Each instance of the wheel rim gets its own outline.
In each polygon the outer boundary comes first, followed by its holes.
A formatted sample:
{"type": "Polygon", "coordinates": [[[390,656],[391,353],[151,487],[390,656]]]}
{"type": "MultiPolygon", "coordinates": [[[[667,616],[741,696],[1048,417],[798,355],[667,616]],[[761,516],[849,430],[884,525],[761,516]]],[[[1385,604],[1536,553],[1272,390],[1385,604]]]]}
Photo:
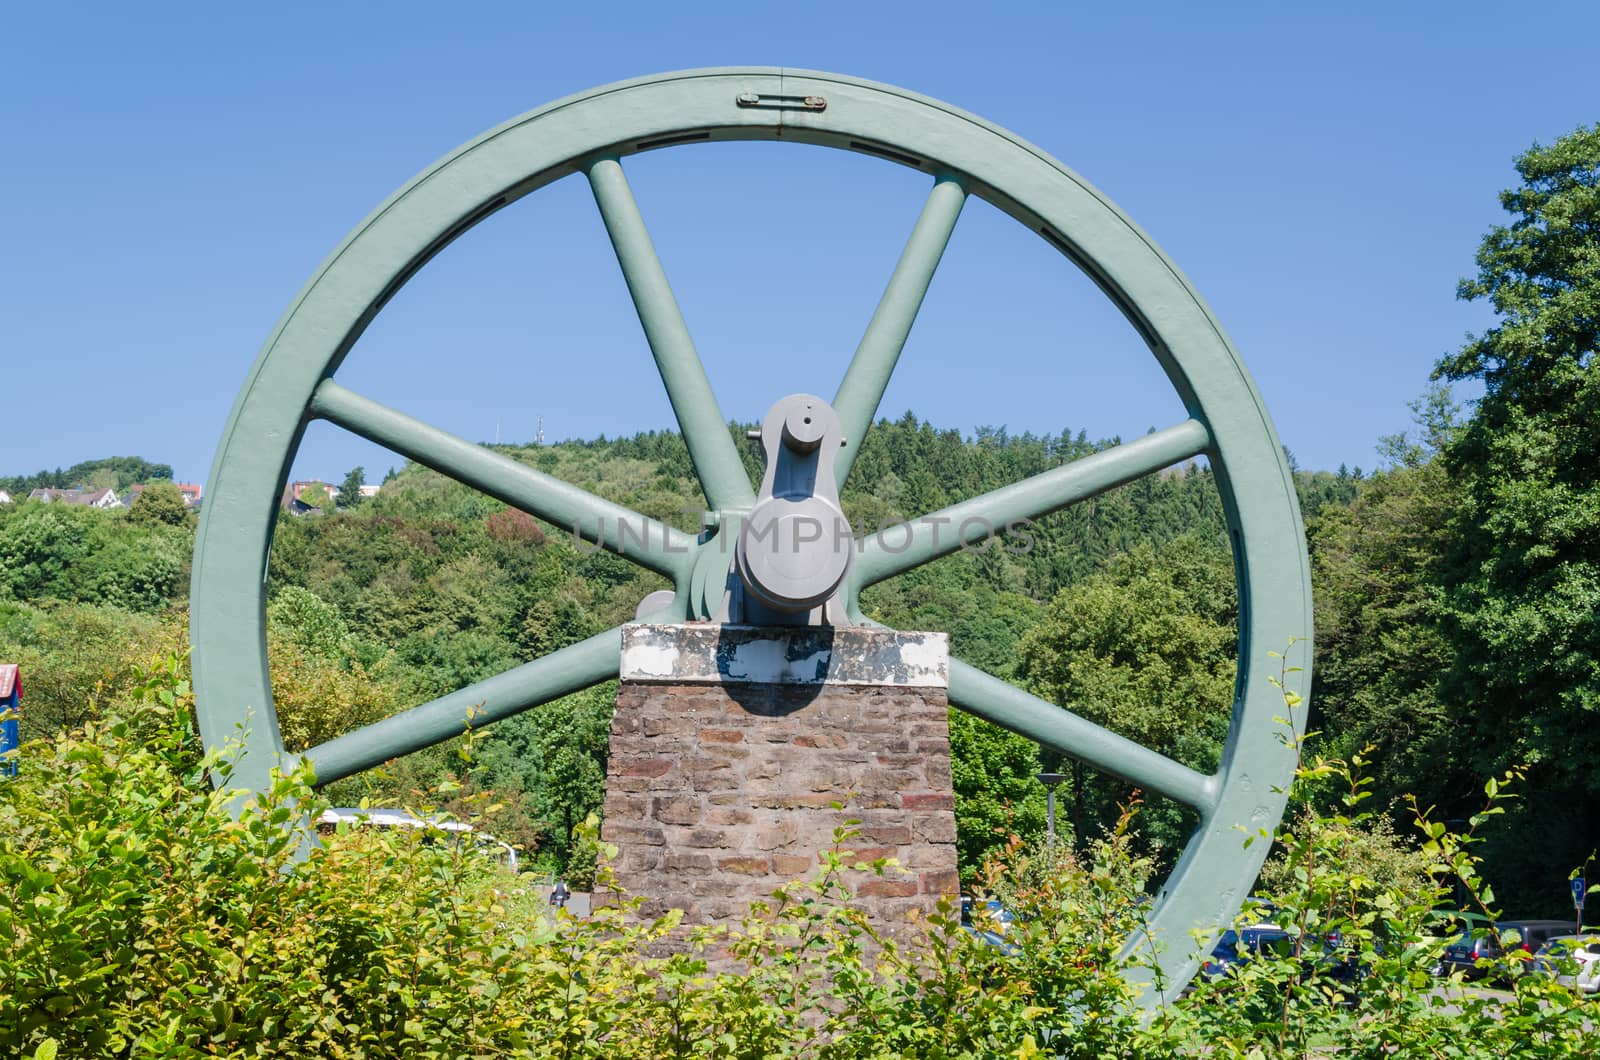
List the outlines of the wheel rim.
{"type": "MultiPolygon", "coordinates": [[[[723,547],[724,534],[703,543],[346,390],[331,378],[375,314],[432,256],[501,207],[575,171],[588,176],[711,508],[725,521],[749,510],[754,495],[629,189],[619,160],[642,150],[708,141],[783,139],[873,154],[930,174],[933,188],[834,402],[846,429],[837,475],[845,480],[967,194],[983,198],[1040,235],[1089,275],[1140,332],[1183,402],[1189,418],[1167,429],[935,513],[981,530],[1039,516],[1193,456],[1209,457],[1227,516],[1240,597],[1238,674],[1229,736],[1217,772],[1207,777],[958,661],[951,664],[951,703],[1197,810],[1202,820],[1153,906],[1146,933],[1128,944],[1155,955],[1153,1000],[1175,996],[1197,967],[1200,948],[1235,914],[1267,855],[1267,841],[1245,845],[1241,834],[1269,833],[1280,820],[1296,757],[1283,724],[1282,661],[1268,649],[1311,634],[1309,570],[1293,483],[1272,423],[1237,354],[1197,294],[1147,236],[1073,171],[1003,129],[933,99],[840,75],[761,69],[726,69],[667,74],[603,87],[539,108],[484,134],[425,171],[379,207],[331,255],[289,309],[260,353],[233,408],[212,468],[196,548],[191,599],[193,667],[201,734],[208,749],[243,738],[243,751],[226,783],[246,791],[264,788],[273,767],[287,764],[272,703],[265,640],[266,564],[279,497],[308,420],[325,419],[590,539],[672,579],[676,598],[659,618],[702,617],[720,587],[706,550],[723,547]]],[[[458,734],[469,714],[481,725],[617,676],[621,635],[614,629],[305,752],[323,783],[458,734]]],[[[924,540],[913,525],[906,549],[862,548],[844,593],[852,615],[861,588],[956,550],[964,537],[924,540]]],[[[1304,697],[1309,667],[1287,675],[1288,690],[1304,697]]]]}

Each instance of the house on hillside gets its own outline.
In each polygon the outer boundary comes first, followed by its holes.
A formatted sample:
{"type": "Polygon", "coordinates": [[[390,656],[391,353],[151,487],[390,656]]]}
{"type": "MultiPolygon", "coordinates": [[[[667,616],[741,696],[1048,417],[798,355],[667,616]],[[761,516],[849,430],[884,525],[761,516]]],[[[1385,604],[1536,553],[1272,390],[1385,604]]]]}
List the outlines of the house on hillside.
{"type": "Polygon", "coordinates": [[[7,491],[0,489],[0,504],[10,504],[14,502],[7,491]]]}
{"type": "MultiPolygon", "coordinates": [[[[201,505],[202,489],[201,484],[181,483],[170,483],[175,486],[183,496],[186,508],[193,509],[197,508],[201,505]]],[[[131,507],[148,484],[143,483],[132,485],[125,505],[131,507]]]]}
{"type": "Polygon", "coordinates": [[[29,495],[28,500],[46,503],[61,503],[78,506],[85,506],[103,510],[119,507],[120,502],[114,489],[108,488],[96,490],[86,490],[81,487],[63,488],[53,488],[47,487],[33,490],[29,495]]]}
{"type": "Polygon", "coordinates": [[[330,498],[338,492],[334,487],[320,480],[294,481],[286,487],[280,501],[281,508],[290,514],[299,515],[323,511],[323,504],[328,503],[331,508],[330,498]]]}

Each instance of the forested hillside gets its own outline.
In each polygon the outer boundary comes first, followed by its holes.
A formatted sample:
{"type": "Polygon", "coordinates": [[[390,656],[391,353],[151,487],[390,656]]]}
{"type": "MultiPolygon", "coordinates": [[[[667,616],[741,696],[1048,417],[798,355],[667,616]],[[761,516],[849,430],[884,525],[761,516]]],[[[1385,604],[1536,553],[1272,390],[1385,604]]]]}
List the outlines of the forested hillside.
{"type": "MultiPolygon", "coordinates": [[[[407,465],[375,497],[333,514],[280,518],[270,565],[269,652],[284,739],[291,748],[307,746],[552,651],[627,619],[662,579],[419,466],[407,465]]],[[[869,590],[863,604],[871,617],[899,627],[947,630],[955,654],[1199,768],[1215,766],[1232,685],[1236,602],[1218,495],[1208,469],[1191,466],[1145,479],[1039,522],[1028,550],[963,552],[869,590]]],[[[0,657],[21,661],[29,683],[24,732],[38,736],[85,720],[98,683],[112,696],[131,665],[182,641],[191,526],[61,505],[15,504],[0,510],[0,657]]],[[[1437,543],[1386,545],[1389,537],[1440,533],[1445,521],[1405,507],[1407,500],[1450,508],[1449,494],[1425,480],[1444,475],[1442,461],[1413,446],[1395,467],[1375,475],[1298,473],[1315,551],[1324,660],[1317,707],[1336,740],[1380,740],[1386,787],[1441,801],[1440,748],[1387,730],[1400,716],[1409,732],[1449,724],[1433,696],[1448,659],[1438,627],[1378,593],[1369,566],[1404,578],[1406,556],[1439,553],[1437,543]],[[1395,664],[1395,636],[1420,642],[1418,673],[1395,664]],[[1361,624],[1392,609],[1398,630],[1372,631],[1361,624]]],[[[603,687],[530,710],[489,730],[472,781],[495,789],[510,806],[500,829],[552,870],[568,867],[577,826],[600,808],[612,687],[603,687]]],[[[875,426],[844,500],[853,525],[866,529],[914,516],[1055,466],[1102,446],[1070,433],[1048,438],[985,430],[966,438],[907,417],[875,426]]],[[[951,712],[962,853],[970,867],[1008,831],[1037,835],[1044,825],[1040,769],[1068,770],[1061,825],[1089,837],[1110,821],[1131,792],[979,720],[951,712]]],[[[507,455],[686,529],[701,503],[680,438],[656,432],[624,439],[500,449],[507,455]]],[[[335,786],[334,801],[402,800],[456,764],[446,749],[434,749],[335,786]]],[[[1177,807],[1156,802],[1145,811],[1147,839],[1171,853],[1192,824],[1177,807]]],[[[1465,761],[1459,774],[1464,791],[1476,775],[1465,761]]]]}
{"type": "Polygon", "coordinates": [[[43,470],[32,474],[0,477],[0,488],[14,496],[25,496],[32,490],[46,487],[65,488],[79,485],[89,489],[112,488],[120,493],[135,484],[159,480],[172,480],[173,471],[170,465],[150,463],[138,457],[113,457],[79,463],[65,469],[43,470]]]}
{"type": "MultiPolygon", "coordinates": [[[[1483,822],[1489,875],[1507,908],[1522,914],[1561,912],[1568,878],[1600,844],[1600,563],[1600,364],[1600,126],[1519,158],[1522,185],[1501,197],[1512,221],[1488,234],[1461,297],[1490,301],[1498,323],[1438,366],[1439,384],[1416,403],[1416,425],[1378,444],[1379,471],[1297,472],[1312,559],[1317,615],[1313,725],[1325,750],[1349,753],[1371,744],[1377,800],[1406,825],[1405,794],[1464,829],[1489,776],[1520,768],[1528,775],[1510,812],[1483,822]],[[1444,383],[1481,380],[1485,396],[1469,409],[1454,406],[1444,383]]],[[[270,565],[269,650],[285,742],[303,747],[557,649],[627,619],[660,579],[423,468],[405,465],[369,500],[348,489],[337,513],[280,519],[270,565]]],[[[899,627],[947,630],[956,655],[1201,769],[1213,767],[1231,696],[1237,603],[1218,492],[1208,468],[1193,464],[1136,482],[1038,522],[1027,549],[966,551],[869,590],[862,602],[871,617],[899,627]]],[[[25,732],[37,737],[84,720],[138,661],[182,640],[192,524],[141,499],[130,511],[104,512],[27,502],[0,507],[0,660],[22,662],[27,686],[25,732]]],[[[502,830],[551,870],[573,868],[579,824],[600,806],[612,688],[600,688],[531,710],[489,730],[469,781],[495,789],[510,806],[502,830]]],[[[1066,431],[1050,437],[936,429],[910,415],[873,427],[843,496],[853,526],[868,531],[1016,481],[1109,445],[1066,431]]],[[[1063,827],[1083,838],[1103,828],[1130,791],[959,712],[952,719],[961,850],[968,868],[1008,830],[1030,835],[1044,827],[1040,768],[1069,772],[1063,827]]],[[[702,501],[675,433],[499,449],[503,454],[691,531],[702,501]]],[[[335,785],[334,800],[404,799],[456,763],[438,748],[335,785]]],[[[1177,808],[1154,803],[1144,811],[1144,841],[1169,855],[1191,824],[1177,808]]],[[[161,467],[126,457],[89,468],[104,475],[161,467]]]]}
{"type": "MultiPolygon", "coordinates": [[[[286,743],[306,746],[572,643],[626,619],[661,580],[612,555],[576,545],[569,530],[541,523],[413,464],[393,475],[376,497],[330,515],[280,519],[271,560],[269,622],[275,693],[286,743]]],[[[1206,469],[1192,466],[1121,489],[1037,524],[1027,550],[964,552],[872,590],[863,603],[874,618],[903,627],[946,630],[960,656],[1003,676],[1016,676],[1020,645],[1063,585],[1101,592],[1159,564],[1163,543],[1183,537],[1175,552],[1207,567],[1220,590],[1203,602],[1216,667],[1231,667],[1231,577],[1216,490],[1206,469]]],[[[23,503],[0,512],[0,655],[21,660],[30,678],[26,729],[35,736],[82,719],[87,690],[155,646],[180,640],[190,527],[149,523],[137,507],[126,515],[23,503]]],[[[844,498],[853,525],[868,529],[899,521],[1055,466],[1099,448],[1081,434],[1044,438],[985,430],[968,439],[908,417],[874,428],[844,498]]],[[[519,812],[509,830],[552,866],[565,866],[575,826],[599,808],[612,689],[602,688],[547,705],[495,726],[484,743],[475,782],[503,790],[519,812]]],[[[637,510],[688,528],[701,501],[681,438],[655,432],[624,439],[500,451],[637,510]]],[[[964,852],[972,863],[1009,828],[1036,833],[1044,822],[1035,745],[959,715],[955,735],[964,852]]],[[[452,764],[449,754],[436,750],[393,765],[385,774],[344,781],[335,799],[398,798],[452,764]]],[[[1107,788],[1089,793],[1089,826],[1128,793],[1107,788]]],[[[1202,710],[1224,717],[1230,668],[1202,710]]],[[[1215,753],[1203,739],[1181,753],[1201,760],[1215,753]]],[[[1178,835],[1167,826],[1155,831],[1169,843],[1178,835]]]]}

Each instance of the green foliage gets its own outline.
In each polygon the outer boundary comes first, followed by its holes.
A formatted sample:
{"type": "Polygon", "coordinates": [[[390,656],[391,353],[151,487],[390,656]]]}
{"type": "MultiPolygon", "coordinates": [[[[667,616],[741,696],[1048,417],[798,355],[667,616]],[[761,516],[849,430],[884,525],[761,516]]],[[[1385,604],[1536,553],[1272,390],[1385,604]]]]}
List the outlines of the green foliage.
{"type": "Polygon", "coordinates": [[[592,892],[597,883],[600,860],[604,853],[599,842],[600,818],[592,813],[574,832],[563,878],[572,891],[592,892]]]}
{"type": "MultiPolygon", "coordinates": [[[[843,880],[896,873],[894,864],[855,859],[853,822],[843,821],[814,878],[784,885],[740,922],[685,929],[677,914],[640,920],[637,902],[613,891],[603,860],[597,887],[610,898],[586,920],[555,913],[492,859],[440,832],[342,827],[314,843],[303,822],[320,807],[302,772],[241,803],[206,780],[229,769],[227,754],[201,755],[179,659],[138,676],[129,704],[80,730],[27,746],[23,773],[0,788],[0,935],[9,941],[0,969],[0,1052],[17,1056],[536,1057],[540,1058],[781,1057],[832,1060],[903,1057],[1235,1058],[1448,1056],[1468,1060],[1594,1056],[1600,1036],[1585,1000],[1508,957],[1512,992],[1477,991],[1427,975],[1447,939],[1433,934],[1436,905],[1452,882],[1489,909],[1470,832],[1461,836],[1420,815],[1425,874],[1386,879],[1360,854],[1368,826],[1361,761],[1311,760],[1295,778],[1296,824],[1277,836],[1284,868],[1271,895],[1294,944],[1196,984],[1184,999],[1144,1014],[1126,973],[1150,973],[1140,937],[1153,865],[1138,853],[1136,807],[1078,856],[1013,840],[985,867],[984,882],[1017,916],[1000,948],[966,933],[949,904],[904,938],[884,938],[863,918],[843,880]],[[1334,813],[1316,812],[1309,793],[1341,790],[1334,813]]],[[[1503,811],[1510,777],[1488,784],[1473,829],[1503,811]]],[[[493,812],[482,796],[466,797],[469,816],[493,812]]],[[[469,764],[479,746],[476,733],[461,748],[469,764]]]]}
{"type": "MultiPolygon", "coordinates": [[[[1145,545],[1115,560],[1107,570],[1062,590],[1018,647],[1018,677],[1042,697],[1133,740],[1200,769],[1213,770],[1228,726],[1233,690],[1236,631],[1235,590],[1228,556],[1197,539],[1181,538],[1160,551],[1145,545]]],[[[1068,790],[1075,841],[1083,849],[1091,822],[1114,819],[1114,805],[1128,800],[1129,791],[1072,763],[1068,790]]],[[[1158,806],[1148,835],[1170,849],[1180,843],[1191,823],[1177,806],[1158,806]]]]}
{"type": "Polygon", "coordinates": [[[268,659],[273,685],[273,697],[285,749],[301,751],[394,713],[397,705],[392,686],[377,680],[358,660],[332,660],[268,632],[268,659]]]}
{"type": "Polygon", "coordinates": [[[184,525],[188,520],[188,510],[184,496],[177,486],[169,482],[156,482],[148,485],[140,491],[129,511],[128,518],[131,522],[175,526],[184,525]]]}
{"type": "Polygon", "coordinates": [[[267,614],[269,631],[277,634],[301,649],[332,661],[340,661],[351,654],[351,634],[341,614],[310,590],[296,586],[286,586],[277,593],[268,605],[267,614]]]}
{"type": "MultiPolygon", "coordinates": [[[[1340,870],[1352,876],[1370,880],[1374,892],[1397,892],[1421,897],[1431,893],[1436,884],[1433,876],[1434,866],[1411,836],[1401,836],[1387,814],[1364,814],[1339,835],[1338,857],[1340,870]]],[[[1284,825],[1280,832],[1290,837],[1289,850],[1280,847],[1263,867],[1259,883],[1262,890],[1270,894],[1285,894],[1299,885],[1300,853],[1294,844],[1299,836],[1314,834],[1328,827],[1328,819],[1303,806],[1299,815],[1284,825]]],[[[1360,777],[1361,786],[1369,791],[1372,787],[1371,778],[1360,777]]],[[[1341,800],[1349,791],[1337,792],[1341,800]]]]}
{"type": "Polygon", "coordinates": [[[340,509],[349,509],[358,506],[367,499],[361,492],[361,488],[365,483],[364,467],[358,466],[349,471],[342,482],[335,497],[335,502],[340,509]]]}
{"type": "Polygon", "coordinates": [[[13,598],[29,599],[50,597],[72,599],[75,587],[73,581],[75,569],[88,557],[95,513],[62,505],[29,505],[0,526],[0,589],[13,598]]]}
{"type": "Polygon", "coordinates": [[[159,611],[182,597],[186,588],[192,538],[188,527],[135,522],[111,513],[62,504],[25,503],[0,520],[0,599],[36,600],[53,599],[119,606],[130,610],[159,611]]]}
{"type": "Polygon", "coordinates": [[[494,790],[525,793],[537,824],[535,863],[549,872],[566,874],[570,882],[593,876],[596,850],[592,836],[585,840],[589,820],[600,812],[603,802],[612,705],[616,691],[612,682],[534,708],[497,725],[478,751],[474,775],[479,783],[494,790]]]}
{"type": "Polygon", "coordinates": [[[1232,573],[1226,555],[1209,554],[1187,542],[1177,542],[1165,556],[1146,546],[1118,559],[1109,570],[1061,591],[1020,646],[1020,675],[1041,695],[1164,753],[1175,753],[1187,733],[1214,731],[1217,715],[1225,715],[1231,697],[1235,635],[1232,573]]]}
{"type": "Polygon", "coordinates": [[[173,470],[170,465],[148,462],[139,457],[111,457],[78,463],[65,470],[41,471],[32,475],[0,477],[0,488],[13,495],[25,496],[35,488],[68,488],[80,485],[90,488],[113,488],[121,495],[133,484],[173,479],[173,470]]]}
{"type": "Polygon", "coordinates": [[[1492,725],[1509,713],[1531,712],[1533,725],[1518,725],[1506,754],[1546,758],[1548,749],[1528,740],[1540,722],[1568,712],[1600,713],[1600,453],[1580,425],[1600,421],[1600,238],[1600,132],[1600,126],[1578,131],[1548,147],[1536,146],[1516,161],[1524,185],[1502,193],[1502,204],[1516,220],[1489,233],[1478,253],[1479,276],[1461,282],[1461,298],[1490,300],[1501,321],[1438,367],[1448,379],[1481,378],[1487,390],[1476,412],[1446,451],[1451,467],[1465,483],[1464,541],[1447,574],[1448,611],[1464,648],[1458,678],[1493,711],[1492,725]]]}
{"type": "Polygon", "coordinates": [[[99,715],[100,703],[125,697],[134,683],[132,666],[155,653],[178,651],[185,639],[185,629],[177,616],[136,613],[113,607],[48,600],[37,604],[0,601],[0,659],[19,664],[23,676],[26,703],[19,722],[24,739],[44,738],[81,725],[99,715]]]}
{"type": "Polygon", "coordinates": [[[965,879],[974,879],[989,854],[1003,847],[1013,835],[1031,839],[1043,834],[1046,818],[1045,792],[1037,779],[1039,769],[1038,744],[964,712],[952,708],[949,718],[959,862],[965,879]]]}
{"type": "Polygon", "coordinates": [[[1461,755],[1459,727],[1439,688],[1451,660],[1451,647],[1442,628],[1437,585],[1441,558],[1452,543],[1461,489],[1435,454],[1453,432],[1454,416],[1445,391],[1437,388],[1412,406],[1423,432],[1416,440],[1402,434],[1386,440],[1384,449],[1393,466],[1363,481],[1350,505],[1326,507],[1309,525],[1317,636],[1313,719],[1341,755],[1353,754],[1369,744],[1385,748],[1385,769],[1375,790],[1380,802],[1391,805],[1403,792],[1446,792],[1452,783],[1468,787],[1474,764],[1461,755]]]}
{"type": "Polygon", "coordinates": [[[340,612],[309,590],[295,586],[283,587],[268,605],[268,657],[275,706],[285,747],[297,752],[394,713],[397,693],[392,682],[380,680],[384,661],[381,657],[377,671],[370,668],[340,612]]]}
{"type": "MultiPolygon", "coordinates": [[[[1542,836],[1533,864],[1510,866],[1512,886],[1555,898],[1565,871],[1594,845],[1582,819],[1600,811],[1593,771],[1586,767],[1600,752],[1600,455],[1592,427],[1600,418],[1600,130],[1600,125],[1580,128],[1548,145],[1536,145],[1515,161],[1521,184],[1500,194],[1511,223],[1491,229],[1478,249],[1478,274],[1460,282],[1459,297],[1491,303],[1497,323],[1437,366],[1444,379],[1481,379],[1485,390],[1473,415],[1444,449],[1448,468],[1461,484],[1460,534],[1445,558],[1441,579],[1443,611],[1453,656],[1446,691],[1477,772],[1498,772],[1516,763],[1531,763],[1538,801],[1528,809],[1561,821],[1542,836]]],[[[1508,855],[1517,841],[1507,829],[1503,848],[1508,855]]]]}
{"type": "Polygon", "coordinates": [[[210,789],[207,771],[228,772],[227,757],[202,757],[188,719],[187,690],[175,661],[135,689],[136,705],[47,745],[30,745],[21,777],[0,787],[0,887],[10,899],[0,911],[0,932],[8,941],[7,959],[0,962],[0,1052],[19,1056],[52,1040],[67,1056],[366,1055],[456,1055],[479,1020],[506,1029],[495,999],[476,996],[473,987],[502,975],[520,947],[494,925],[506,913],[494,868],[456,845],[419,846],[419,836],[387,835],[315,849],[298,865],[308,837],[294,822],[315,801],[302,776],[281,779],[267,792],[230,813],[231,794],[210,789]]]}
{"type": "Polygon", "coordinates": [[[1201,977],[1171,1026],[1208,1043],[1208,1056],[1245,1058],[1313,1055],[1498,1057],[1582,1057],[1600,1048],[1600,1036],[1582,996],[1529,969],[1527,953],[1513,947],[1486,972],[1511,983],[1511,994],[1465,987],[1458,971],[1442,984],[1430,974],[1446,944],[1455,941],[1464,917],[1490,926],[1499,915],[1480,868],[1478,826],[1504,813],[1516,773],[1488,781],[1467,833],[1455,833],[1412,804],[1422,843],[1374,855],[1377,823],[1363,805],[1369,797],[1364,758],[1315,759],[1298,771],[1292,793],[1301,813],[1275,836],[1280,853],[1267,896],[1277,902],[1279,923],[1289,931],[1289,943],[1214,978],[1201,977]],[[1447,911],[1451,889],[1467,897],[1470,913],[1447,911]],[[1329,788],[1337,792],[1334,809],[1322,813],[1313,806],[1329,788]]]}
{"type": "MultiPolygon", "coordinates": [[[[876,531],[883,523],[924,515],[941,506],[999,488],[1118,443],[1120,439],[1095,440],[1065,430],[1056,436],[1012,435],[1003,428],[981,427],[970,440],[957,431],[937,430],[908,413],[897,421],[880,420],[867,436],[842,498],[856,531],[876,531]]],[[[1149,476],[1043,518],[1027,528],[1027,536],[1006,541],[1005,585],[994,580],[996,555],[989,560],[992,586],[1022,590],[1037,600],[1048,599],[1062,587],[1099,570],[1114,557],[1142,543],[1158,544],[1190,532],[1225,546],[1226,532],[1219,496],[1209,471],[1192,464],[1165,475],[1149,476]]]]}
{"type": "Polygon", "coordinates": [[[785,886],[740,925],[681,932],[675,915],[639,923],[625,901],[582,921],[551,917],[521,887],[464,845],[390,832],[342,830],[311,849],[296,820],[317,801],[297,775],[241,806],[205,783],[206,770],[227,771],[227,757],[202,757],[187,719],[187,691],[175,663],[139,689],[140,703],[103,723],[29,750],[30,769],[0,792],[0,884],[15,900],[0,909],[0,929],[12,943],[0,970],[0,1046],[7,1054],[341,1056],[779,1057],[994,1056],[1030,1042],[1039,1018],[1089,997],[1108,1010],[1070,1029],[1073,1056],[1101,1055],[1120,1027],[1138,1033],[1122,979],[1081,960],[1085,940],[1109,956],[1122,923],[1093,908],[1052,919],[1061,941],[1017,961],[1013,982],[990,988],[1007,970],[1002,958],[965,934],[948,911],[935,920],[931,941],[905,946],[874,936],[839,881],[847,870],[891,871],[885,863],[859,864],[847,852],[854,834],[846,823],[815,880],[785,886]],[[743,972],[715,971],[706,962],[716,953],[731,955],[743,972]],[[668,957],[648,955],[671,934],[688,946],[668,957]]]}
{"type": "Polygon", "coordinates": [[[412,697],[421,700],[431,699],[508,670],[523,661],[512,646],[500,637],[469,630],[450,634],[417,633],[409,635],[396,646],[391,660],[397,686],[412,697]]]}
{"type": "Polygon", "coordinates": [[[332,513],[335,509],[336,490],[326,483],[314,482],[303,488],[297,499],[303,504],[319,510],[323,513],[332,513]]]}
{"type": "Polygon", "coordinates": [[[530,656],[539,657],[578,642],[601,631],[599,623],[583,603],[569,595],[563,595],[553,599],[538,600],[531,604],[522,620],[519,641],[530,656]]]}

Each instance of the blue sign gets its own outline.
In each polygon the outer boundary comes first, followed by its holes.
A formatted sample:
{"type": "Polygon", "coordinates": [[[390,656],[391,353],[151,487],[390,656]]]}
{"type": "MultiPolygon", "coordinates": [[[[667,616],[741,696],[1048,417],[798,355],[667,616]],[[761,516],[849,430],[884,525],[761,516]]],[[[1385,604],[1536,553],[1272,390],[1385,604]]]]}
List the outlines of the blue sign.
{"type": "Polygon", "coordinates": [[[1581,910],[1584,906],[1587,889],[1586,880],[1581,876],[1570,881],[1572,895],[1575,907],[1581,910]]]}
{"type": "Polygon", "coordinates": [[[17,664],[0,664],[0,776],[14,776],[17,772],[16,751],[19,745],[19,729],[18,716],[21,694],[19,668],[17,664]]]}

